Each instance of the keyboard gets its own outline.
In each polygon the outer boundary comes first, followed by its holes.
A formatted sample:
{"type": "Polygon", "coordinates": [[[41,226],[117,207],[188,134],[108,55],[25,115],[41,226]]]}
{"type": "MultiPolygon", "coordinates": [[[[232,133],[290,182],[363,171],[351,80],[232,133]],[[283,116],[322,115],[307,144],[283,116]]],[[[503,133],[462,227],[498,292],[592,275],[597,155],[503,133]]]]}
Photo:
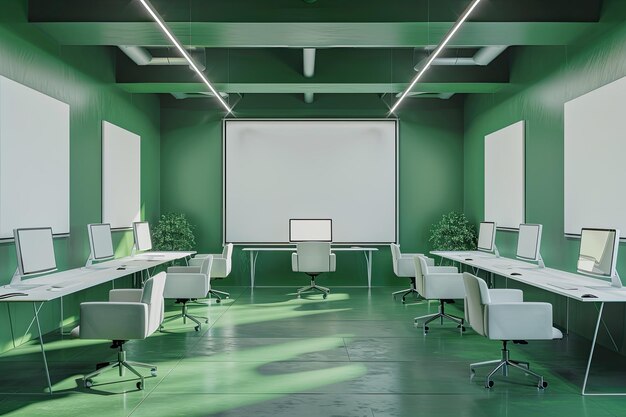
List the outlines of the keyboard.
{"type": "Polygon", "coordinates": [[[38,288],[46,284],[11,284],[4,287],[4,288],[8,289],[19,290],[30,290],[38,288]]]}

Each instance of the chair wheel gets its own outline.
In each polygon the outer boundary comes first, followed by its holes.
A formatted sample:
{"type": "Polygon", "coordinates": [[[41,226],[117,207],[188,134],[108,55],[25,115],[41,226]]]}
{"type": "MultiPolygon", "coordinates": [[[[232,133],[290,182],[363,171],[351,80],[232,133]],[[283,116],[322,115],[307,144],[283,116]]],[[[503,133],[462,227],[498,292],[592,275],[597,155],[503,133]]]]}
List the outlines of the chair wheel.
{"type": "Polygon", "coordinates": [[[142,390],[143,390],[143,382],[141,381],[137,382],[136,385],[137,389],[142,390]]]}
{"type": "Polygon", "coordinates": [[[424,330],[425,332],[429,331],[429,326],[424,326],[424,330]]]}
{"type": "Polygon", "coordinates": [[[460,326],[457,327],[461,329],[461,332],[465,332],[466,330],[466,328],[465,327],[460,325],[460,326]]]}
{"type": "Polygon", "coordinates": [[[485,387],[486,388],[490,389],[491,388],[494,386],[494,381],[492,380],[490,380],[486,382],[485,387]]]}
{"type": "Polygon", "coordinates": [[[543,381],[539,383],[538,386],[539,389],[543,389],[547,388],[548,384],[546,381],[543,381]]]}
{"type": "Polygon", "coordinates": [[[199,331],[200,327],[201,326],[196,326],[194,327],[195,331],[199,331]]]}
{"type": "Polygon", "coordinates": [[[301,294],[297,294],[297,299],[300,299],[301,298],[301,294]]]}
{"type": "Polygon", "coordinates": [[[87,388],[91,388],[93,385],[93,381],[90,379],[86,379],[84,382],[84,387],[87,388]]]}
{"type": "Polygon", "coordinates": [[[402,299],[402,304],[406,304],[406,300],[404,299],[402,299]]]}
{"type": "Polygon", "coordinates": [[[328,295],[329,294],[324,293],[323,295],[323,299],[326,299],[328,295]]]}
{"type": "Polygon", "coordinates": [[[220,299],[216,299],[216,303],[218,304],[222,301],[220,299]]]}
{"type": "Polygon", "coordinates": [[[153,368],[150,370],[151,374],[152,377],[156,377],[157,375],[157,369],[155,368],[153,368]]]}

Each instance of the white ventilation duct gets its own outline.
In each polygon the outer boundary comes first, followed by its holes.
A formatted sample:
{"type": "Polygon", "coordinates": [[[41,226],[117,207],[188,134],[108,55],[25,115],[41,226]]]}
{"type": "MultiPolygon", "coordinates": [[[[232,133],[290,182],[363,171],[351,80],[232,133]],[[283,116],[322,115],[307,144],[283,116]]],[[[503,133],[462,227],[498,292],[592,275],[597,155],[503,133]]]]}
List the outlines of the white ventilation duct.
{"type": "MultiPolygon", "coordinates": [[[[169,93],[175,98],[181,100],[181,99],[198,98],[210,98],[214,97],[214,94],[207,92],[188,93],[182,92],[172,92],[174,93],[169,93]]],[[[220,96],[223,98],[228,98],[229,94],[224,92],[220,92],[220,96]]]]}
{"type": "MultiPolygon", "coordinates": [[[[436,58],[431,65],[468,66],[484,66],[488,65],[509,47],[506,45],[498,45],[496,46],[486,46],[478,50],[473,57],[463,57],[441,58],[436,58]]],[[[417,71],[422,69],[427,59],[424,59],[413,68],[417,71]]]]}
{"type": "MultiPolygon", "coordinates": [[[[316,48],[303,48],[303,74],[306,78],[310,78],[314,76],[315,64],[316,48]]],[[[304,95],[304,99],[305,103],[309,104],[313,102],[314,98],[314,93],[310,92],[306,92],[304,95]]]]}
{"type": "MultiPolygon", "coordinates": [[[[188,62],[182,57],[154,57],[146,48],[138,46],[128,46],[122,45],[118,48],[123,52],[136,64],[140,66],[154,65],[169,66],[173,66],[177,65],[184,66],[189,66],[188,62]]],[[[197,66],[201,71],[205,69],[205,67],[202,63],[196,62],[197,66]]]]}
{"type": "MultiPolygon", "coordinates": [[[[433,98],[442,99],[446,100],[451,98],[456,93],[450,92],[441,93],[423,92],[409,92],[406,97],[409,98],[433,98]]],[[[396,94],[397,98],[401,96],[403,92],[400,92],[396,94]]]]}

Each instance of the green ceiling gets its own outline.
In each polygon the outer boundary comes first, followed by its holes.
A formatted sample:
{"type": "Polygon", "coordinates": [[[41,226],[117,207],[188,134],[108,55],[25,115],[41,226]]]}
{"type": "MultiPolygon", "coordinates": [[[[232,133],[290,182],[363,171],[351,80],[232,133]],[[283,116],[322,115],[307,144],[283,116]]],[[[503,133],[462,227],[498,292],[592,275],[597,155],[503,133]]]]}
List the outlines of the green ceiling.
{"type": "MultiPolygon", "coordinates": [[[[206,66],[206,73],[220,92],[244,94],[292,94],[296,93],[345,94],[381,94],[401,92],[415,74],[413,67],[428,55],[425,46],[437,44],[468,5],[470,0],[318,0],[311,3],[301,0],[152,0],[154,6],[184,45],[196,48],[194,52],[206,66]],[[302,48],[316,48],[315,73],[310,79],[303,75],[302,48]]],[[[572,44],[599,25],[602,8],[602,0],[483,0],[470,19],[457,33],[445,57],[468,57],[484,46],[507,45],[507,50],[486,66],[459,66],[437,65],[415,86],[414,91],[440,93],[492,93],[508,86],[510,57],[515,49],[527,46],[559,46],[572,44]]],[[[136,0],[29,0],[28,12],[29,22],[39,27],[62,45],[113,48],[118,45],[145,46],[154,56],[177,56],[163,35],[136,0]]],[[[137,93],[201,92],[206,89],[186,66],[138,66],[118,49],[116,63],[116,81],[122,89],[137,93]]]]}

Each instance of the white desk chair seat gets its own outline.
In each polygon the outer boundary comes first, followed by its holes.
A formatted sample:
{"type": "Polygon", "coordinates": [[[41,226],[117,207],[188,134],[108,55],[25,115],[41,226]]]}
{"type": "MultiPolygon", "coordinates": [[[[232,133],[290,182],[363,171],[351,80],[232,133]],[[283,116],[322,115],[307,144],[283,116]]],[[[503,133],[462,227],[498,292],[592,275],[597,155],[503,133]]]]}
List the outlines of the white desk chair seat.
{"type": "MultiPolygon", "coordinates": [[[[415,286],[415,275],[414,256],[424,256],[423,254],[413,253],[401,253],[399,245],[391,243],[390,245],[392,257],[392,265],[395,276],[407,278],[410,280],[410,288],[391,293],[394,300],[399,295],[403,296],[401,297],[404,304],[408,295],[414,295],[416,298],[420,296],[415,286]]],[[[426,257],[428,266],[434,266],[434,259],[426,257]]]]}
{"type": "Polygon", "coordinates": [[[466,314],[473,329],[479,334],[493,340],[501,340],[503,345],[501,359],[471,364],[470,369],[471,378],[475,375],[476,368],[495,365],[494,369],[486,376],[485,387],[490,388],[494,386],[493,376],[500,371],[507,377],[510,368],[519,370],[537,378],[537,388],[544,389],[548,385],[542,376],[530,370],[529,362],[512,360],[507,346],[507,341],[549,340],[562,338],[562,333],[552,325],[552,305],[548,303],[536,302],[523,302],[523,293],[519,290],[489,290],[484,280],[468,273],[464,273],[463,278],[466,291],[466,314]]]}
{"type": "Polygon", "coordinates": [[[464,319],[445,312],[445,303],[451,299],[463,299],[465,296],[465,290],[463,282],[463,276],[458,271],[456,267],[438,266],[440,267],[428,265],[427,258],[419,255],[414,257],[414,266],[417,290],[421,296],[428,300],[439,300],[438,313],[417,317],[413,320],[417,324],[421,321],[425,335],[429,330],[428,324],[433,321],[439,319],[442,325],[445,318],[456,323],[461,332],[465,330],[464,326],[464,319]]]}

